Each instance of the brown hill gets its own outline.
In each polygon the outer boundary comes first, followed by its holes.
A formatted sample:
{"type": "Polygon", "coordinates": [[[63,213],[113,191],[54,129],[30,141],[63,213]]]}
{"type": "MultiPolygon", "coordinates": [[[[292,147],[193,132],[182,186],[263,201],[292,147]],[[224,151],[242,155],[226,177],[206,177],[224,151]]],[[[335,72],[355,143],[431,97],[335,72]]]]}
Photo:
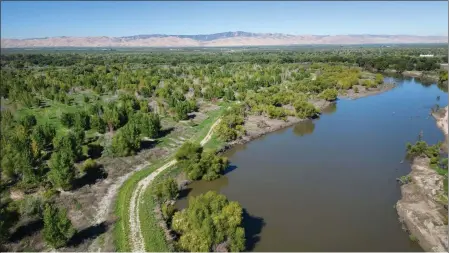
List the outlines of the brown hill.
{"type": "Polygon", "coordinates": [[[339,44],[343,45],[356,44],[394,44],[417,43],[448,43],[448,36],[424,36],[402,35],[331,35],[327,36],[317,35],[299,35],[277,34],[270,34],[239,32],[227,32],[225,33],[203,35],[141,35],[122,37],[58,37],[26,39],[1,39],[1,48],[22,48],[45,47],[212,47],[235,46],[257,46],[280,45],[339,44]]]}

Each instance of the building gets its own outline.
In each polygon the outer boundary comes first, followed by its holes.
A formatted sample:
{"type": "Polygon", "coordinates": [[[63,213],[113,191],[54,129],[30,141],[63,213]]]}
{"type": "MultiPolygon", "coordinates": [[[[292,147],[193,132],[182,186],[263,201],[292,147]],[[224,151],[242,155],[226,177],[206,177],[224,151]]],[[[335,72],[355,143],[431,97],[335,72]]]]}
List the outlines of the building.
{"type": "Polygon", "coordinates": [[[425,55],[421,54],[420,57],[434,57],[434,55],[432,54],[427,54],[425,55]]]}

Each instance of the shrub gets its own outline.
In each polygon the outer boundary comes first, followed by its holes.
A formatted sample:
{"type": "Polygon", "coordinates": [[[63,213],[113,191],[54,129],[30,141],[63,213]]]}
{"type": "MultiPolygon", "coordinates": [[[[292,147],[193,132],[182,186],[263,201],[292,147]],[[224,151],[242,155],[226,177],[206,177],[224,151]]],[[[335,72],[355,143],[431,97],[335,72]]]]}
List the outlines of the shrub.
{"type": "Polygon", "coordinates": [[[188,208],[174,214],[172,221],[172,227],[176,232],[180,234],[178,245],[182,251],[199,252],[209,252],[213,250],[213,246],[224,242],[228,242],[230,252],[235,252],[244,250],[245,240],[245,233],[242,224],[242,215],[243,211],[240,205],[236,202],[229,202],[224,195],[219,194],[215,192],[210,191],[206,193],[189,199],[189,203],[188,208]]]}
{"type": "Polygon", "coordinates": [[[62,113],[60,119],[61,122],[64,126],[69,128],[73,126],[75,122],[75,115],[72,113],[62,113]]]}
{"type": "Polygon", "coordinates": [[[169,203],[164,203],[163,205],[162,203],[161,211],[164,219],[166,220],[170,220],[173,216],[176,211],[176,207],[173,204],[169,203]]]}
{"type": "Polygon", "coordinates": [[[169,200],[175,199],[178,195],[178,186],[175,180],[171,178],[168,178],[155,186],[154,190],[154,194],[156,198],[159,202],[163,203],[169,200]]]}
{"type": "Polygon", "coordinates": [[[302,118],[310,118],[314,117],[319,114],[319,111],[311,104],[305,101],[301,100],[299,101],[297,101],[294,105],[296,111],[297,117],[302,118]]]}
{"type": "Polygon", "coordinates": [[[324,99],[328,101],[334,101],[336,100],[338,95],[338,91],[334,88],[330,89],[327,89],[322,92],[319,96],[324,99]]]}
{"type": "Polygon", "coordinates": [[[96,161],[90,158],[86,159],[88,160],[85,160],[82,166],[82,168],[81,166],[83,172],[87,172],[89,170],[97,168],[98,165],[97,165],[96,161]]]}
{"type": "Polygon", "coordinates": [[[26,196],[20,203],[19,209],[22,216],[23,215],[29,217],[41,217],[43,213],[44,207],[44,202],[40,197],[36,196],[26,196]]]}
{"type": "Polygon", "coordinates": [[[72,237],[76,232],[71,222],[67,217],[65,209],[60,209],[49,204],[46,204],[44,212],[44,228],[43,232],[45,241],[55,248],[59,248],[65,245],[72,237]]]}

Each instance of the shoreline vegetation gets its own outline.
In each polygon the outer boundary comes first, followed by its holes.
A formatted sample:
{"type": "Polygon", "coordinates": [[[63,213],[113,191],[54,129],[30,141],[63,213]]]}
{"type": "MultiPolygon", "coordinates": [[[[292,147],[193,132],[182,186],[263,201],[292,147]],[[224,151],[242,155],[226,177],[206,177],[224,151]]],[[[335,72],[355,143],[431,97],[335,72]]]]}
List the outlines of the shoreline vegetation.
{"type": "MultiPolygon", "coordinates": [[[[446,145],[437,146],[437,151],[444,150],[446,159],[442,160],[441,165],[437,164],[441,161],[433,161],[437,159],[440,160],[439,155],[434,158],[432,155],[422,153],[418,154],[412,158],[410,174],[400,179],[401,183],[401,193],[402,197],[395,206],[400,220],[404,225],[406,230],[410,233],[410,238],[417,241],[425,251],[444,252],[448,250],[448,225],[447,170],[448,114],[448,108],[447,106],[432,114],[436,121],[437,126],[443,131],[446,145]]],[[[428,150],[433,147],[427,147],[428,150]]]]}
{"type": "MultiPolygon", "coordinates": [[[[216,178],[226,162],[213,153],[303,121],[319,117],[321,110],[341,99],[355,99],[384,92],[394,88],[394,84],[385,84],[381,72],[389,67],[407,70],[439,70],[439,63],[447,61],[447,48],[430,48],[437,57],[421,60],[419,54],[430,49],[410,48],[385,49],[381,58],[377,49],[364,48],[336,49],[285,52],[267,51],[253,51],[236,54],[229,52],[152,52],[143,54],[127,53],[74,53],[66,52],[1,54],[1,127],[2,157],[0,185],[0,244],[10,251],[50,251],[56,249],[67,251],[131,251],[130,238],[137,233],[146,251],[163,251],[172,250],[166,244],[154,213],[157,203],[153,198],[152,189],[163,175],[177,176],[171,172],[186,170],[173,165],[162,172],[147,188],[139,187],[139,183],[172,158],[179,148],[187,142],[201,142],[216,121],[218,126],[203,140],[205,155],[200,153],[197,167],[191,166],[190,180],[216,178]],[[42,216],[44,208],[61,214],[59,218],[65,229],[55,228],[49,218],[44,222],[42,216]],[[132,228],[135,233],[131,234],[130,220],[140,226],[132,228]]],[[[241,250],[241,229],[237,223],[234,233],[226,233],[226,237],[234,238],[231,248],[241,250]]],[[[222,237],[213,238],[215,249],[228,248],[222,242],[222,237]]],[[[181,236],[193,236],[179,223],[177,229],[181,236]]],[[[160,210],[164,216],[169,207],[162,205],[160,210]]],[[[189,245],[185,244],[182,249],[193,249],[189,245]]],[[[222,197],[213,195],[212,199],[222,197]]]]}
{"type": "MultiPolygon", "coordinates": [[[[247,133],[236,141],[224,142],[215,147],[216,154],[222,154],[229,149],[237,145],[248,143],[265,135],[294,125],[311,119],[303,119],[295,117],[289,117],[285,120],[274,120],[267,117],[260,117],[248,116],[244,121],[244,127],[247,133]]],[[[145,242],[154,245],[154,242],[160,242],[163,238],[167,244],[167,248],[174,249],[174,232],[169,227],[161,212],[161,206],[156,203],[153,194],[154,189],[150,185],[144,194],[147,203],[146,208],[153,208],[154,212],[146,210],[145,213],[152,215],[156,218],[151,224],[157,224],[161,232],[153,233],[152,235],[144,233],[145,242]]],[[[180,168],[174,166],[169,168],[156,177],[153,183],[153,186],[162,182],[162,180],[171,177],[177,178],[178,187],[180,191],[186,188],[191,181],[185,179],[185,174],[180,168]]],[[[340,95],[342,99],[355,99],[377,95],[395,88],[395,83],[385,83],[373,89],[362,89],[356,93],[351,90],[352,95],[344,94],[340,95]]],[[[321,111],[333,104],[338,103],[338,101],[315,100],[310,102],[321,111]]],[[[155,250],[155,247],[146,247],[146,250],[155,250]]],[[[142,218],[140,223],[144,223],[147,218],[142,218]]]]}

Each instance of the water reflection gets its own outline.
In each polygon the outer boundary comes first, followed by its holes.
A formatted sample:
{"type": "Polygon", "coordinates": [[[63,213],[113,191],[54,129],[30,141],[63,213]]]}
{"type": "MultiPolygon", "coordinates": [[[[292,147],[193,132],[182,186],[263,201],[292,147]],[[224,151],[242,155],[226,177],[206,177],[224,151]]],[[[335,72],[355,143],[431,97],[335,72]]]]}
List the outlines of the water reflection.
{"type": "Polygon", "coordinates": [[[335,113],[337,109],[337,103],[333,103],[321,110],[321,113],[324,114],[329,115],[335,113]]]}
{"type": "Polygon", "coordinates": [[[438,82],[437,85],[438,88],[442,91],[446,93],[448,92],[448,86],[447,82],[445,83],[438,82]]]}
{"type": "Polygon", "coordinates": [[[313,121],[312,120],[309,120],[296,124],[293,129],[293,133],[297,136],[302,136],[310,134],[312,134],[315,128],[315,125],[313,121]]]}
{"type": "Polygon", "coordinates": [[[197,196],[201,194],[205,193],[209,191],[213,191],[220,192],[221,189],[227,187],[229,183],[229,180],[227,176],[221,176],[221,177],[215,180],[211,181],[207,181],[203,180],[197,181],[192,182],[185,191],[186,191],[187,194],[183,194],[179,200],[175,203],[176,208],[180,210],[186,208],[188,205],[188,198],[197,196]]]}

